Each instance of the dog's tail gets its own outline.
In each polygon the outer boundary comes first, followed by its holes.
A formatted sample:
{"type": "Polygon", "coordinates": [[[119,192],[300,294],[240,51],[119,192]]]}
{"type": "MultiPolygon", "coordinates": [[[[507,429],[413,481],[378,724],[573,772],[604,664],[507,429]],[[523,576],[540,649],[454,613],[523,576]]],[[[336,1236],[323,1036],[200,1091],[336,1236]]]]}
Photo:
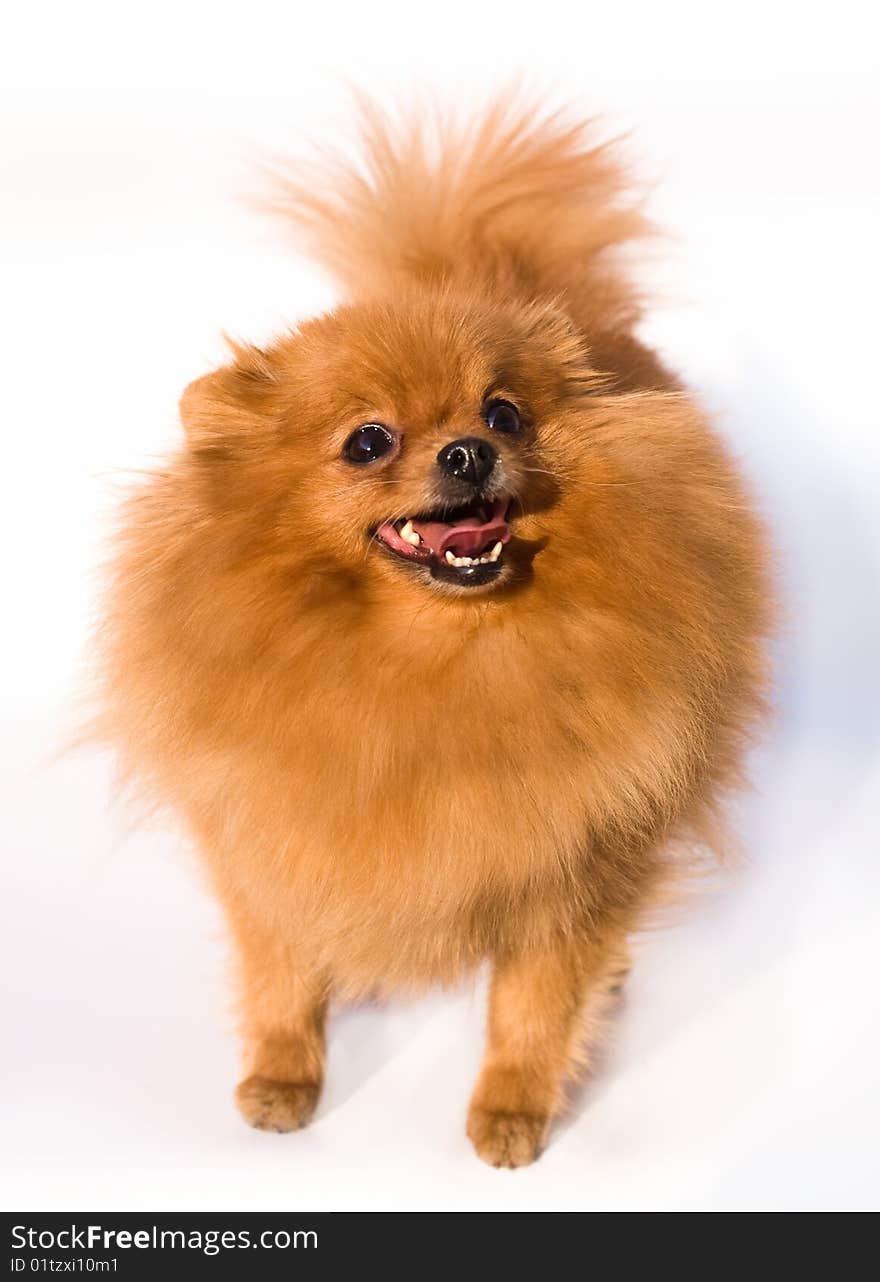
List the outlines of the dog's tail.
{"type": "Polygon", "coordinates": [[[530,297],[551,295],[608,322],[632,321],[638,307],[617,250],[652,230],[632,197],[614,142],[597,142],[595,123],[569,124],[557,114],[535,112],[507,95],[468,127],[421,115],[397,130],[375,104],[361,103],[363,168],[332,157],[317,167],[276,170],[271,208],[294,225],[313,253],[353,297],[389,290],[414,279],[426,284],[477,287],[483,282],[530,297]]]}

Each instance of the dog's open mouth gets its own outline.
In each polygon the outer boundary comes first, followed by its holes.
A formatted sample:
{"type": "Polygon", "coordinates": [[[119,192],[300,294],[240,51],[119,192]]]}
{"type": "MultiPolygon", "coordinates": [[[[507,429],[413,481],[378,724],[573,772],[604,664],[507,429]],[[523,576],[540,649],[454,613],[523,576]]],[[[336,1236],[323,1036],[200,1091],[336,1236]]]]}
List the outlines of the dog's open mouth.
{"type": "Polygon", "coordinates": [[[507,518],[511,500],[507,497],[494,501],[478,501],[465,505],[382,523],[376,531],[376,538],[403,560],[428,566],[434,578],[466,586],[480,586],[488,583],[499,576],[502,567],[504,547],[512,535],[507,518]]]}

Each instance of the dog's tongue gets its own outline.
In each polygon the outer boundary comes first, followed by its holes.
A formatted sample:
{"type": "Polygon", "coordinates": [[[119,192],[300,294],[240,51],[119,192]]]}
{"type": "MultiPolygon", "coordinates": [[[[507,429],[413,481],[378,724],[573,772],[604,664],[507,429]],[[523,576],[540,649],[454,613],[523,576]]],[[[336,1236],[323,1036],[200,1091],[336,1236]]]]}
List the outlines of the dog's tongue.
{"type": "Polygon", "coordinates": [[[413,520],[413,527],[427,547],[441,558],[449,550],[456,556],[476,556],[499,541],[506,543],[510,537],[510,530],[504,517],[503,504],[499,504],[488,521],[482,522],[477,518],[466,518],[453,523],[413,520]]]}

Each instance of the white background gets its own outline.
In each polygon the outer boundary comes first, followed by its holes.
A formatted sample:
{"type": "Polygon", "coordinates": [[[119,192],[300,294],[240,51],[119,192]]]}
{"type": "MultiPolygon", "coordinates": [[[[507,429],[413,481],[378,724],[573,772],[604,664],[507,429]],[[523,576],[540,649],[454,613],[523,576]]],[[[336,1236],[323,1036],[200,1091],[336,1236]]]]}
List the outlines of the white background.
{"type": "Polygon", "coordinates": [[[867,4],[502,3],[377,3],[367,4],[37,5],[4,26],[0,119],[3,619],[0,667],[2,734],[2,1206],[12,1209],[632,1209],[876,1207],[880,1198],[877,963],[880,748],[877,393],[878,69],[867,4]],[[500,1173],[478,1164],[463,1135],[464,1108],[481,1049],[482,988],[334,1016],[326,1092],[313,1128],[293,1137],[247,1131],[230,1103],[237,1067],[219,922],[173,829],[132,830],[113,798],[111,763],[90,755],[54,757],[71,729],[103,532],[125,469],[153,461],[176,435],[176,399],[183,384],[222,358],[221,329],[256,340],[332,301],[328,285],[238,200],[254,186],[253,164],[265,150],[340,136],[348,120],[347,81],[390,99],[417,92],[464,104],[521,71],[533,87],[631,128],[644,173],[658,184],[653,210],[676,235],[664,280],[679,305],[654,315],[648,330],[712,408],[748,472],[774,532],[788,625],[778,647],[778,719],[751,766],[757,789],[737,807],[745,859],[666,930],[645,936],[608,1053],[538,1165],[500,1173]]]}

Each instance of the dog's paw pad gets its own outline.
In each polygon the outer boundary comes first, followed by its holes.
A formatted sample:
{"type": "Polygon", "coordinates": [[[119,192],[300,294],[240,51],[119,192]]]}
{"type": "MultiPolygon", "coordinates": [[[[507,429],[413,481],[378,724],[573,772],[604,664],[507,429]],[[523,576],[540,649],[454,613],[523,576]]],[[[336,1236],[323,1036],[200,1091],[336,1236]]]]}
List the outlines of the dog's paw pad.
{"type": "Polygon", "coordinates": [[[522,1113],[503,1112],[476,1108],[471,1111],[468,1122],[467,1133],[479,1157],[490,1165],[497,1167],[516,1168],[530,1164],[538,1158],[543,1147],[549,1119],[545,1116],[522,1113]]]}
{"type": "Polygon", "coordinates": [[[320,1091],[319,1085],[315,1083],[294,1083],[253,1076],[240,1083],[236,1092],[236,1101],[242,1115],[247,1123],[257,1129],[276,1132],[288,1132],[300,1129],[310,1121],[315,1111],[320,1091]]]}

